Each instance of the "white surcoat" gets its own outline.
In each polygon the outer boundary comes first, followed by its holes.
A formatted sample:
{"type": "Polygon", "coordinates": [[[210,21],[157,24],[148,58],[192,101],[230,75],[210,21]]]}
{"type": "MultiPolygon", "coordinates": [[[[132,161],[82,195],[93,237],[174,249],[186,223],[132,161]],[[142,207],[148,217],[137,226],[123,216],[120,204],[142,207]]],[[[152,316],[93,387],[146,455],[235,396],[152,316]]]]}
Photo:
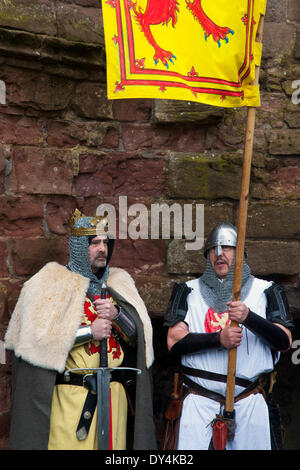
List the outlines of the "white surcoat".
{"type": "MultiPolygon", "coordinates": [[[[226,443],[226,450],[267,450],[271,448],[268,410],[263,395],[258,393],[241,400],[235,404],[235,412],[236,428],[234,440],[226,443]]],[[[178,449],[185,450],[203,450],[208,449],[212,433],[211,423],[220,412],[220,403],[202,396],[190,394],[184,401],[180,423],[178,449]]],[[[272,371],[274,364],[270,348],[249,330],[243,327],[242,341],[237,350],[236,377],[244,378],[253,381],[262,373],[272,371]]],[[[205,302],[200,292],[199,279],[195,279],[187,282],[187,285],[193,289],[187,298],[188,304],[187,314],[184,321],[188,324],[190,333],[207,333],[224,327],[226,323],[226,313],[222,315],[215,315],[212,309],[205,302]],[[211,330],[207,331],[207,323],[211,324],[211,330]]],[[[182,364],[188,367],[227,375],[228,357],[228,350],[221,348],[197,353],[182,355],[182,364]]],[[[247,297],[243,301],[251,310],[266,319],[266,297],[264,292],[272,283],[255,278],[247,297]]],[[[205,388],[226,396],[226,383],[218,382],[195,377],[188,377],[205,388]]],[[[235,396],[245,389],[240,386],[235,386],[235,396]]]]}

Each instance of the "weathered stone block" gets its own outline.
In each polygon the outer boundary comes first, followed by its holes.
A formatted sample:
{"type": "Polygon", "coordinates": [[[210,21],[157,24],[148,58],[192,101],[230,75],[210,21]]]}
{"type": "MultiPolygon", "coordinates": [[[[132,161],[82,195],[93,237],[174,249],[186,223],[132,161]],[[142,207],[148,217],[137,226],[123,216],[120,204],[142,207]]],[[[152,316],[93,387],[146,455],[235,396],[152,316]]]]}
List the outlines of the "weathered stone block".
{"type": "Polygon", "coordinates": [[[269,146],[269,151],[271,155],[300,155],[300,136],[299,131],[291,129],[287,130],[282,130],[272,131],[268,134],[269,146]]]}
{"type": "Polygon", "coordinates": [[[0,236],[17,236],[21,235],[23,236],[43,235],[43,201],[38,197],[33,197],[27,196],[17,197],[2,195],[4,196],[0,196],[0,236]]]}
{"type": "Polygon", "coordinates": [[[22,0],[21,2],[16,0],[11,0],[8,2],[1,2],[0,15],[0,25],[3,26],[48,35],[56,35],[57,31],[55,13],[52,2],[51,0],[39,0],[38,2],[29,0],[22,0]]]}
{"type": "Polygon", "coordinates": [[[154,196],[161,195],[165,188],[165,184],[164,161],[160,159],[137,159],[130,155],[124,154],[111,154],[101,158],[94,155],[82,155],[80,158],[80,172],[75,182],[76,196],[80,197],[124,195],[139,196],[154,196]]]}
{"type": "Polygon", "coordinates": [[[15,105],[28,108],[28,107],[40,110],[48,111],[65,109],[69,103],[72,95],[74,86],[72,81],[66,78],[23,69],[18,69],[11,67],[5,67],[2,71],[1,75],[7,86],[7,101],[8,105],[15,105]]]}
{"type": "Polygon", "coordinates": [[[251,268],[253,274],[261,276],[267,276],[276,274],[285,275],[294,275],[300,272],[300,255],[299,242],[295,241],[246,241],[248,253],[247,262],[251,268]]]}
{"type": "MultiPolygon", "coordinates": [[[[291,102],[286,107],[284,111],[284,120],[286,124],[287,124],[289,128],[295,128],[295,129],[300,127],[300,104],[296,105],[291,102]]],[[[300,95],[298,92],[298,99],[300,95]]],[[[299,75],[300,77],[300,73],[299,71],[299,75]]],[[[293,90],[296,91],[296,89],[293,90]]]]}
{"type": "Polygon", "coordinates": [[[151,198],[151,203],[160,208],[160,218],[159,222],[160,236],[162,232],[162,226],[166,234],[168,233],[170,239],[174,238],[174,231],[177,230],[177,239],[180,237],[185,238],[189,233],[196,234],[200,237],[205,236],[219,223],[226,222],[234,223],[234,206],[228,203],[218,202],[212,202],[205,200],[182,200],[176,199],[176,201],[162,198],[156,199],[151,198]],[[204,221],[202,225],[202,207],[204,211],[204,221]]]}
{"type": "Polygon", "coordinates": [[[15,129],[16,141],[19,145],[43,145],[43,132],[42,123],[41,123],[34,119],[24,117],[17,121],[15,129]]]}
{"type": "Polygon", "coordinates": [[[59,121],[52,121],[47,122],[47,142],[49,146],[62,147],[69,147],[77,145],[85,145],[89,147],[97,147],[101,146],[111,148],[116,148],[119,144],[119,130],[117,124],[109,122],[93,122],[59,121]]]}
{"type": "Polygon", "coordinates": [[[106,87],[102,84],[98,83],[94,83],[84,82],[77,86],[73,100],[72,107],[77,114],[79,116],[92,119],[113,119],[112,104],[111,100],[108,100],[106,94],[106,87]]]}
{"type": "Polygon", "coordinates": [[[71,214],[75,210],[76,206],[76,202],[72,199],[67,198],[63,197],[56,197],[51,199],[51,201],[47,202],[46,207],[46,221],[48,230],[52,233],[56,235],[66,235],[68,232],[68,219],[71,214]]]}
{"type": "Polygon", "coordinates": [[[26,117],[16,117],[6,116],[0,118],[0,142],[7,144],[19,143],[17,145],[41,145],[43,142],[43,133],[42,124],[36,120],[26,117]]]}
{"type": "Polygon", "coordinates": [[[78,5],[86,7],[92,7],[96,8],[99,7],[99,0],[64,0],[64,2],[62,3],[67,4],[78,5]]]}
{"type": "Polygon", "coordinates": [[[250,203],[248,209],[247,232],[247,237],[254,238],[287,239],[300,238],[300,205],[296,203],[279,203],[275,204],[271,202],[266,202],[264,203],[250,203]]]}
{"type": "Polygon", "coordinates": [[[290,128],[299,128],[300,126],[300,112],[286,112],[284,116],[284,120],[289,127],[290,128]]]}
{"type": "Polygon", "coordinates": [[[146,123],[139,124],[129,124],[125,123],[123,126],[123,130],[122,137],[123,143],[125,150],[129,151],[133,151],[141,149],[151,149],[152,147],[154,135],[153,133],[153,129],[151,125],[146,123]]]}
{"type": "Polygon", "coordinates": [[[1,289],[5,288],[6,301],[4,297],[5,304],[4,307],[3,315],[0,321],[0,336],[1,334],[1,326],[3,326],[4,331],[6,331],[9,320],[12,314],[18,299],[19,295],[24,283],[24,278],[23,280],[12,278],[1,279],[1,285],[2,285],[1,289]]]}
{"type": "Polygon", "coordinates": [[[12,172],[9,178],[9,191],[15,193],[17,192],[31,194],[61,194],[72,195],[72,188],[74,169],[73,155],[71,151],[45,148],[25,147],[15,147],[13,154],[13,167],[12,172]]]}
{"type": "Polygon", "coordinates": [[[280,23],[283,21],[285,21],[287,5],[288,0],[269,0],[267,4],[265,20],[265,22],[271,22],[280,23]]]}
{"type": "Polygon", "coordinates": [[[95,8],[72,4],[70,5],[63,2],[58,2],[56,5],[56,14],[58,35],[61,37],[71,41],[87,43],[94,43],[104,45],[104,34],[103,27],[102,12],[99,5],[95,8]]]}
{"type": "Polygon", "coordinates": [[[7,263],[7,257],[8,253],[7,248],[7,242],[5,241],[0,241],[0,278],[3,278],[8,277],[8,271],[6,261],[7,263]]]}
{"type": "Polygon", "coordinates": [[[264,24],[262,59],[273,59],[274,62],[278,62],[284,57],[290,55],[290,52],[293,47],[294,43],[294,29],[293,25],[282,23],[270,22],[264,24]]]}
{"type": "MultiPolygon", "coordinates": [[[[261,107],[257,108],[256,119],[256,129],[255,133],[254,142],[256,143],[257,136],[260,135],[260,131],[263,130],[264,136],[265,138],[265,133],[263,129],[270,128],[282,128],[284,125],[283,120],[286,97],[281,93],[267,92],[269,93],[263,92],[261,95],[261,107]]],[[[267,151],[267,143],[264,139],[265,147],[263,150],[267,151]]]]}
{"type": "Polygon", "coordinates": [[[62,264],[66,264],[68,260],[68,247],[66,239],[60,238],[40,238],[32,239],[26,238],[28,239],[17,239],[13,241],[11,250],[12,268],[14,275],[27,277],[34,274],[48,262],[55,261],[62,264]]]}
{"type": "Polygon", "coordinates": [[[206,260],[203,254],[202,249],[197,251],[193,250],[187,250],[185,245],[187,240],[173,240],[168,244],[167,259],[167,270],[169,274],[179,274],[192,276],[196,276],[204,272],[206,265],[206,260]]]}
{"type": "Polygon", "coordinates": [[[152,104],[153,100],[149,99],[137,99],[139,98],[133,100],[131,99],[113,100],[113,108],[114,118],[118,121],[136,121],[140,122],[145,121],[149,121],[151,117],[152,109],[152,104]]]}
{"type": "Polygon", "coordinates": [[[0,148],[0,194],[4,192],[5,190],[5,178],[6,164],[5,155],[2,146],[0,148]]]}
{"type": "MultiPolygon", "coordinates": [[[[254,275],[263,276],[276,275],[294,275],[300,272],[300,258],[299,243],[295,241],[254,241],[246,240],[246,243],[248,255],[247,262],[251,268],[254,275]]],[[[206,265],[206,260],[201,252],[194,252],[185,249],[183,240],[174,240],[169,243],[167,258],[167,268],[169,274],[177,274],[197,276],[204,272],[206,265]]]]}
{"type": "Polygon", "coordinates": [[[124,269],[135,275],[162,275],[164,271],[166,253],[165,240],[159,240],[141,239],[133,240],[129,238],[124,240],[118,240],[112,256],[111,263],[112,266],[116,266],[124,269]]]}
{"type": "Polygon", "coordinates": [[[286,198],[291,200],[295,200],[299,199],[300,195],[300,168],[296,166],[279,167],[270,174],[270,180],[267,188],[269,192],[268,197],[275,197],[286,198]]]}
{"type": "Polygon", "coordinates": [[[15,129],[17,119],[9,116],[1,116],[0,119],[0,142],[2,143],[9,144],[14,143],[16,142],[15,129]]]}
{"type": "Polygon", "coordinates": [[[240,184],[241,176],[241,168],[230,161],[231,160],[226,158],[225,154],[217,155],[202,154],[198,155],[184,154],[172,154],[169,165],[168,174],[168,192],[170,197],[175,198],[219,199],[222,198],[239,199],[240,184]]]}
{"type": "Polygon", "coordinates": [[[189,125],[185,123],[183,124],[166,124],[155,126],[153,130],[154,136],[153,134],[152,148],[157,150],[161,149],[165,149],[178,152],[182,151],[184,152],[188,148],[190,152],[200,152],[205,150],[206,144],[206,127],[202,128],[196,125],[189,125]]]}
{"type": "Polygon", "coordinates": [[[298,26],[296,30],[296,36],[294,50],[294,55],[295,59],[299,60],[300,58],[300,50],[299,46],[300,42],[300,26],[298,26]]]}
{"type": "Polygon", "coordinates": [[[114,119],[121,121],[136,121],[141,122],[150,120],[152,111],[152,99],[123,99],[119,100],[113,100],[113,109],[114,119]]]}
{"type": "Polygon", "coordinates": [[[195,122],[207,124],[218,121],[224,117],[224,110],[223,108],[211,106],[200,103],[175,100],[154,100],[154,112],[153,117],[155,121],[163,123],[172,123],[195,122]]]}
{"type": "Polygon", "coordinates": [[[213,128],[213,131],[216,137],[211,148],[212,151],[218,150],[222,150],[228,148],[232,149],[233,152],[242,147],[244,140],[247,115],[246,110],[242,108],[234,109],[231,108],[226,110],[224,115],[224,119],[217,128],[213,128]]]}
{"type": "MultiPolygon", "coordinates": [[[[175,282],[179,282],[177,278],[171,278],[152,276],[150,281],[149,276],[135,276],[135,282],[139,293],[144,301],[147,308],[148,312],[151,317],[163,317],[167,310],[168,305],[175,282]]],[[[180,280],[182,282],[188,280],[188,276],[182,276],[180,280]]]]}
{"type": "Polygon", "coordinates": [[[4,282],[0,282],[0,337],[1,341],[4,335],[4,331],[6,331],[7,326],[9,318],[8,311],[8,289],[4,282]]]}
{"type": "Polygon", "coordinates": [[[287,17],[291,22],[295,22],[300,23],[300,5],[298,1],[296,0],[288,0],[288,4],[287,17]]]}

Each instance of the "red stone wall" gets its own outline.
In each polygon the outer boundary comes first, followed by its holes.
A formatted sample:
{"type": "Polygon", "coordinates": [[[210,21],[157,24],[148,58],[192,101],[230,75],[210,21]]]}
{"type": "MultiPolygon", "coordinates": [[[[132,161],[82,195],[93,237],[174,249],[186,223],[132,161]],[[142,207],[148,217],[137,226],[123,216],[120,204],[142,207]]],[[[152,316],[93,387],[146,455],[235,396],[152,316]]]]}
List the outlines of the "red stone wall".
{"type": "MultiPolygon", "coordinates": [[[[205,207],[205,234],[217,223],[224,219],[236,224],[246,114],[245,110],[227,110],[189,103],[146,100],[122,100],[110,101],[106,100],[105,61],[101,13],[97,0],[57,1],[11,1],[0,4],[0,79],[6,83],[6,105],[0,105],[0,339],[2,339],[23,282],[51,259],[64,264],[68,259],[67,218],[76,206],[86,214],[92,214],[100,203],[107,202],[118,206],[119,196],[127,195],[129,204],[140,202],[148,207],[155,202],[203,203],[205,207]]],[[[282,282],[286,288],[295,319],[299,319],[300,305],[299,285],[300,189],[300,105],[292,104],[293,82],[300,79],[300,12],[298,0],[269,0],[265,24],[261,85],[262,107],[258,109],[251,184],[247,238],[250,264],[255,274],[282,282]]],[[[165,372],[166,360],[161,325],[173,281],[199,275],[203,269],[203,260],[199,252],[185,251],[183,240],[123,240],[118,242],[112,263],[131,272],[149,309],[155,330],[154,342],[157,360],[154,368],[156,389],[155,410],[160,438],[163,408],[167,398],[169,378],[165,372]]],[[[6,448],[9,421],[10,385],[10,362],[0,366],[0,448],[6,448]]],[[[295,437],[289,437],[289,446],[295,446],[295,437]]],[[[292,427],[294,435],[300,439],[300,431],[292,427]]],[[[290,394],[290,383],[287,379],[285,390],[290,394]]],[[[288,407],[286,413],[292,416],[294,410],[288,407]]]]}

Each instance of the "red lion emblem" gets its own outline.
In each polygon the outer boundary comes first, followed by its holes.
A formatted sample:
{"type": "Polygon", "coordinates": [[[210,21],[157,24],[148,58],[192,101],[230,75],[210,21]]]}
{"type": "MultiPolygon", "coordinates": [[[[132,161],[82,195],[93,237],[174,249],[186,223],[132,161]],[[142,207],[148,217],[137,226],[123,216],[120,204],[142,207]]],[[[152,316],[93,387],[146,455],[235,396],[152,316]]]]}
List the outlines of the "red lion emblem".
{"type": "MultiPolygon", "coordinates": [[[[86,297],[84,305],[84,315],[81,325],[86,325],[87,324],[86,320],[90,321],[91,324],[98,317],[97,313],[94,308],[92,301],[87,297],[86,297]]],[[[108,348],[107,352],[112,353],[113,359],[119,359],[121,352],[120,345],[111,333],[108,343],[108,348]]],[[[85,349],[88,354],[94,354],[100,352],[100,346],[95,344],[93,341],[90,341],[85,349]]],[[[98,298],[101,296],[97,296],[98,298]]]]}
{"type": "Polygon", "coordinates": [[[228,312],[219,313],[215,312],[212,308],[209,308],[206,314],[205,321],[205,329],[206,333],[210,333],[219,331],[223,329],[230,324],[230,320],[228,317],[228,312]]]}
{"type": "MultiPolygon", "coordinates": [[[[150,45],[152,45],[155,51],[154,58],[155,64],[157,64],[159,60],[168,68],[168,60],[173,63],[173,59],[176,59],[172,52],[162,49],[156,42],[151,32],[150,27],[151,25],[168,24],[172,19],[172,25],[174,28],[177,21],[177,13],[179,13],[178,0],[148,0],[145,10],[143,12],[141,6],[137,8],[135,3],[133,6],[135,17],[150,45]]],[[[221,46],[221,40],[228,42],[227,34],[235,34],[230,28],[216,25],[204,12],[201,4],[203,0],[185,0],[187,9],[192,13],[194,17],[200,24],[204,30],[205,40],[211,35],[216,42],[221,46]]]]}

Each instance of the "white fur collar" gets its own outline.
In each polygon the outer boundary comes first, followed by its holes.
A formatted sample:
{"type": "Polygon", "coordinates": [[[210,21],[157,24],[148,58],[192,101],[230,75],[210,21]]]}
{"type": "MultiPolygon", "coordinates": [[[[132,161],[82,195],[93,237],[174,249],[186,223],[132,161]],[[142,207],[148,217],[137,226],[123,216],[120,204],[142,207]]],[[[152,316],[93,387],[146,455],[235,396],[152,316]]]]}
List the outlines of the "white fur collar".
{"type": "MultiPolygon", "coordinates": [[[[80,324],[87,289],[90,280],[54,262],[47,264],[36,274],[24,284],[7,330],[5,338],[5,348],[14,351],[16,356],[21,358],[34,365],[63,372],[68,354],[73,345],[76,332],[80,324]]],[[[152,343],[152,329],[151,322],[144,304],[138,293],[133,280],[127,272],[118,268],[111,268],[111,273],[106,283],[134,306],[144,324],[146,362],[147,368],[153,363],[154,357],[152,343]]]]}

